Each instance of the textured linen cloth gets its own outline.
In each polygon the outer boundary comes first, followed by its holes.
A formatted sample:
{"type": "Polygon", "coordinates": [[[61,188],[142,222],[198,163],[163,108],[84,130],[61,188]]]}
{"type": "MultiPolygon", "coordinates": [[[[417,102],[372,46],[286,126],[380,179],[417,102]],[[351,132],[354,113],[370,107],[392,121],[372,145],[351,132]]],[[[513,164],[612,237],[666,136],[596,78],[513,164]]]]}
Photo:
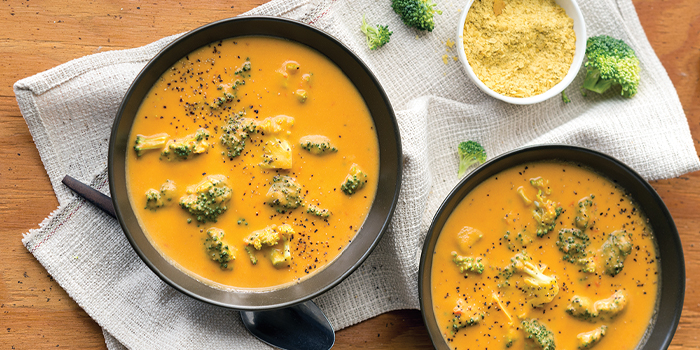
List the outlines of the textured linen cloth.
{"type": "MultiPolygon", "coordinates": [[[[431,220],[440,203],[458,180],[456,146],[460,140],[478,140],[486,149],[490,158],[520,146],[548,143],[562,143],[594,148],[626,162],[648,180],[674,177],[700,169],[687,122],[674,87],[647,40],[630,0],[578,0],[590,35],[607,34],[624,40],[636,50],[642,65],[640,92],[628,100],[611,93],[601,96],[591,92],[584,98],[578,93],[585,71],[584,67],[568,90],[573,102],[565,105],[558,97],[532,106],[510,105],[486,96],[469,81],[459,62],[452,59],[458,52],[444,43],[455,40],[463,1],[438,1],[443,14],[436,17],[436,29],[431,33],[418,32],[403,25],[387,1],[277,0],[255,9],[246,15],[273,15],[296,19],[315,26],[335,36],[362,58],[378,77],[395,108],[403,144],[404,172],[400,199],[390,228],[368,260],[341,284],[315,300],[338,330],[390,310],[418,308],[417,275],[422,243],[431,220]],[[394,33],[389,44],[376,51],[369,51],[359,29],[363,12],[370,23],[387,24],[394,33]]],[[[17,82],[14,87],[18,102],[40,154],[61,206],[36,229],[26,234],[23,243],[73,299],[103,328],[109,349],[204,349],[219,348],[258,349],[269,348],[246,333],[237,312],[205,304],[183,295],[161,281],[135,254],[116,221],[73,194],[59,182],[66,173],[108,194],[106,170],[109,134],[117,108],[132,80],[152,56],[178,36],[171,36],[141,48],[101,53],[84,57],[17,82]]]]}

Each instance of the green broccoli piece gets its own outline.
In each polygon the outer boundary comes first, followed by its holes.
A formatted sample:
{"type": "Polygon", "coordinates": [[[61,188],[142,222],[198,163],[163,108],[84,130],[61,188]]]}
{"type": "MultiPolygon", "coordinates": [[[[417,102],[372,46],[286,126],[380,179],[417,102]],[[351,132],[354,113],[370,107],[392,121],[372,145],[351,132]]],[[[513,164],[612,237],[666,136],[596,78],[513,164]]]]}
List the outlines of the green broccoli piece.
{"type": "Polygon", "coordinates": [[[208,131],[204,129],[199,129],[194,134],[188,135],[178,140],[169,140],[166,145],[164,150],[161,152],[161,156],[169,160],[180,159],[186,159],[193,154],[200,154],[206,152],[209,146],[208,140],[210,135],[208,131]]]}
{"type": "MultiPolygon", "coordinates": [[[[458,299],[457,304],[453,310],[453,314],[454,316],[451,323],[452,325],[452,332],[455,333],[459,330],[468,326],[472,326],[477,325],[480,321],[484,319],[485,315],[481,312],[472,312],[468,315],[465,314],[464,305],[463,299],[458,299]]],[[[471,311],[471,307],[469,307],[467,311],[471,311]]]]}
{"type": "Polygon", "coordinates": [[[590,242],[589,236],[580,230],[576,229],[561,229],[558,236],[558,240],[556,243],[560,251],[564,253],[563,260],[582,266],[582,272],[591,273],[595,272],[595,263],[593,259],[592,253],[586,250],[590,242]]]}
{"type": "Polygon", "coordinates": [[[246,61],[244,61],[240,68],[235,71],[234,72],[235,75],[238,75],[242,77],[250,76],[250,73],[246,74],[244,74],[251,71],[251,63],[249,58],[246,58],[246,61]]]}
{"type": "Polygon", "coordinates": [[[175,183],[170,180],[166,180],[166,182],[162,184],[160,190],[150,189],[146,191],[146,204],[145,209],[155,210],[166,205],[174,197],[174,193],[176,189],[175,183]]]}
{"type": "Polygon", "coordinates": [[[542,196],[542,191],[539,191],[534,202],[536,208],[533,212],[533,217],[537,222],[536,233],[538,237],[542,237],[555,228],[557,219],[563,210],[559,204],[547,199],[542,196]]]}
{"type": "Polygon", "coordinates": [[[574,225],[581,230],[585,230],[589,227],[589,223],[592,215],[591,211],[595,211],[595,206],[592,200],[596,197],[594,195],[590,195],[579,200],[576,207],[576,215],[574,218],[574,225]]]}
{"type": "Polygon", "coordinates": [[[499,274],[498,278],[504,281],[500,283],[498,285],[499,288],[505,287],[510,285],[509,279],[516,273],[520,271],[524,268],[524,263],[533,261],[527,252],[527,251],[523,250],[510,259],[511,263],[501,270],[499,274]]]}
{"type": "Polygon", "coordinates": [[[337,152],[338,150],[331,142],[331,141],[328,137],[321,135],[308,135],[300,138],[299,143],[302,148],[315,155],[321,155],[333,152],[337,152]]]}
{"type": "Polygon", "coordinates": [[[534,307],[540,307],[550,302],[555,298],[559,291],[559,288],[556,276],[549,276],[544,274],[545,266],[534,265],[529,261],[522,261],[523,267],[519,270],[530,276],[525,278],[524,277],[525,285],[522,289],[523,291],[528,293],[530,297],[529,303],[534,307]]]}
{"type": "Polygon", "coordinates": [[[562,97],[562,101],[566,104],[571,103],[571,101],[567,94],[565,90],[562,90],[561,97],[562,97]]]}
{"type": "Polygon", "coordinates": [[[420,30],[427,30],[431,32],[435,28],[434,15],[435,13],[442,14],[442,11],[435,9],[436,5],[432,0],[392,0],[392,8],[400,17],[405,24],[410,27],[414,27],[420,30]]]}
{"type": "Polygon", "coordinates": [[[298,89],[292,93],[297,99],[300,103],[304,103],[306,102],[308,98],[308,94],[306,90],[302,89],[298,89]]]}
{"type": "Polygon", "coordinates": [[[637,93],[640,80],[640,63],[634,50],[622,40],[615,39],[606,35],[602,35],[588,38],[587,43],[586,53],[588,61],[585,64],[587,71],[583,84],[583,88],[599,93],[603,93],[609,89],[614,85],[620,85],[622,97],[632,97],[637,93]]]}
{"type": "Polygon", "coordinates": [[[224,240],[224,231],[215,227],[211,227],[206,231],[207,237],[204,244],[208,256],[214,261],[220,264],[221,269],[230,269],[229,262],[235,259],[235,254],[224,240]]]}
{"type": "Polygon", "coordinates": [[[159,133],[151,136],[137,135],[135,141],[134,149],[136,152],[138,157],[142,156],[145,151],[157,149],[162,149],[165,145],[168,139],[169,135],[166,133],[159,133]]]}
{"type": "Polygon", "coordinates": [[[219,108],[225,103],[233,101],[236,97],[236,90],[239,85],[245,85],[245,81],[241,80],[237,80],[231,84],[220,84],[217,88],[218,91],[221,91],[221,95],[217,97],[209,104],[210,108],[215,109],[219,108]]]}
{"type": "Polygon", "coordinates": [[[526,319],[521,322],[521,328],[525,333],[527,339],[531,339],[543,349],[541,350],[555,350],[554,334],[543,324],[536,319],[526,319]]]}
{"type": "Polygon", "coordinates": [[[611,233],[601,247],[601,258],[603,262],[606,273],[613,277],[621,272],[624,267],[624,259],[632,252],[632,244],[625,230],[618,230],[611,233]]]}
{"type": "Polygon", "coordinates": [[[296,181],[296,179],[287,175],[277,175],[272,178],[272,183],[266,195],[268,205],[277,208],[277,212],[284,212],[284,209],[295,209],[302,205],[303,201],[302,190],[301,186],[296,181]]]}
{"type": "Polygon", "coordinates": [[[327,209],[323,209],[311,204],[307,206],[307,210],[306,213],[314,215],[319,217],[325,219],[329,218],[332,213],[327,209]]]}
{"type": "Polygon", "coordinates": [[[613,318],[623,311],[628,301],[628,295],[626,291],[622,289],[615,292],[610,297],[593,302],[589,298],[578,296],[574,296],[567,307],[566,312],[572,316],[586,321],[593,322],[609,320],[613,318]]]}
{"type": "Polygon", "coordinates": [[[222,134],[220,138],[221,143],[227,150],[225,154],[231,160],[240,155],[245,147],[246,140],[250,135],[256,131],[256,124],[254,120],[243,118],[244,112],[236,115],[228,120],[226,125],[224,125],[221,129],[222,134]]]}
{"type": "Polygon", "coordinates": [[[468,272],[474,272],[478,274],[482,274],[484,270],[484,259],[480,257],[472,258],[474,257],[466,257],[459,255],[456,252],[452,252],[453,261],[459,269],[461,274],[462,273],[468,276],[468,272]]]}
{"type": "Polygon", "coordinates": [[[257,259],[252,249],[261,250],[263,246],[272,247],[270,254],[270,259],[274,267],[279,268],[288,267],[291,259],[291,242],[294,232],[292,226],[285,224],[278,226],[274,224],[253,232],[244,239],[246,249],[253,264],[257,264],[257,259]],[[282,245],[280,248],[278,245],[282,240],[282,245]]]}
{"type": "Polygon", "coordinates": [[[466,174],[466,170],[470,167],[475,164],[480,164],[484,163],[487,157],[485,150],[479,142],[473,141],[467,141],[465,142],[460,142],[458,146],[459,163],[458,172],[458,177],[461,178],[466,174]]]}
{"type": "Polygon", "coordinates": [[[350,168],[349,173],[346,177],[344,181],[341,185],[341,189],[346,195],[351,195],[363,188],[367,180],[368,175],[360,168],[358,164],[353,163],[350,168]]]}
{"type": "Polygon", "coordinates": [[[578,343],[578,349],[587,349],[592,347],[598,343],[605,335],[607,331],[607,326],[603,325],[591,331],[581,333],[577,335],[578,343]]]}
{"type": "Polygon", "coordinates": [[[366,23],[365,17],[363,14],[362,21],[361,31],[365,34],[368,46],[372,50],[377,49],[388,43],[393,32],[389,31],[387,26],[376,25],[376,28],[371,26],[366,23]]]}
{"type": "Polygon", "coordinates": [[[197,221],[202,223],[211,222],[216,222],[219,215],[223,214],[227,209],[226,203],[231,199],[232,191],[228,186],[224,175],[210,175],[205,178],[199,183],[187,188],[187,195],[180,198],[179,205],[184,209],[194,216],[197,221]]]}

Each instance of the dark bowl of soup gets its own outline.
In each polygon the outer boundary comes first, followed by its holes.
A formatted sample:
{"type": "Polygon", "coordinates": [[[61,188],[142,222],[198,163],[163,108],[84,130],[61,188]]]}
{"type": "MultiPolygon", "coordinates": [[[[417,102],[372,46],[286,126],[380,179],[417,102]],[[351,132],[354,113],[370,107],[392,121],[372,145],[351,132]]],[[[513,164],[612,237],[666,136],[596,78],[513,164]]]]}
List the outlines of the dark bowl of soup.
{"type": "Polygon", "coordinates": [[[419,291],[422,316],[436,349],[494,348],[525,349],[566,349],[581,348],[604,349],[666,349],[670,344],[681,316],[685,286],[685,271],[682,246],[672,217],[661,199],[648,182],[624,163],[597,151],[566,145],[544,145],[518,149],[492,159],[475,170],[460,182],[445,200],[432,221],[422,252],[419,275],[419,291]]]}
{"type": "Polygon", "coordinates": [[[239,17],[211,23],[186,34],[169,44],[146,65],[126,93],[115,121],[110,142],[109,163],[110,189],[119,222],[137,254],[162,280],[189,296],[218,306],[251,311],[287,307],[316,297],[339,283],[366,259],[388,226],[397,201],[401,180],[401,143],[395,116],[386,94],[368,67],[337,39],[304,23],[273,17],[239,17]]]}

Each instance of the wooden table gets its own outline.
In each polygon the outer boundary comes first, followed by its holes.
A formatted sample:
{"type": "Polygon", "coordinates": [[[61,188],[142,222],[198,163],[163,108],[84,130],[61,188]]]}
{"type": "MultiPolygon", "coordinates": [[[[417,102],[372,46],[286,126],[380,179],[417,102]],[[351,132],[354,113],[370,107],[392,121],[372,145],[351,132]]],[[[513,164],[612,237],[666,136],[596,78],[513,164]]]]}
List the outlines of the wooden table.
{"type": "MultiPolygon", "coordinates": [[[[0,186],[0,349],[41,349],[56,348],[105,349],[101,329],[65,292],[21,244],[22,234],[35,227],[57,207],[57,202],[31,136],[18,108],[12,88],[14,82],[78,57],[102,51],[131,48],[147,44],[165,36],[186,31],[215,20],[231,17],[262,4],[266,0],[207,1],[185,0],[174,2],[155,0],[147,2],[119,0],[72,0],[56,1],[2,0],[0,7],[0,186]]],[[[700,148],[700,104],[693,100],[700,97],[700,2],[693,0],[633,0],[650,41],[676,88],[689,122],[696,148],[700,148]]],[[[667,204],[676,222],[683,242],[688,277],[684,310],[671,349],[700,348],[700,279],[695,279],[700,273],[700,171],[679,178],[652,183],[667,204]]],[[[372,349],[423,349],[431,346],[418,311],[408,310],[387,313],[338,332],[335,349],[361,348],[372,349]]]]}

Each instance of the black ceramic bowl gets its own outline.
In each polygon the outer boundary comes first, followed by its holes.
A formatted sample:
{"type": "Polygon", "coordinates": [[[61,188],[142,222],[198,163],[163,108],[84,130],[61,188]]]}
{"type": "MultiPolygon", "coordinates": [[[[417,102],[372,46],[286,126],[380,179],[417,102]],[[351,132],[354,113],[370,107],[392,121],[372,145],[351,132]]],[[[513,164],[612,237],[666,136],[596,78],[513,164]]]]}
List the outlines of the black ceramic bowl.
{"type": "Polygon", "coordinates": [[[587,166],[620,185],[626,190],[646,214],[654,232],[657,245],[660,267],[660,280],[656,311],[654,318],[642,341],[637,348],[644,350],[668,349],[678,324],[683,306],[685,285],[685,268],[682,248],[679,236],[671,215],[662,200],[651,186],[636,172],[621,162],[605,154],[583,148],[564,145],[544,145],[518,149],[495,158],[482,165],[459,183],[442,204],[432,221],[423,247],[419,271],[419,289],[420,303],[423,319],[436,349],[449,349],[436,323],[431,296],[431,273],[433,253],[439,234],[453,210],[470,191],[490,177],[514,166],[528,162],[550,160],[568,161],[587,166]]]}
{"type": "Polygon", "coordinates": [[[303,23],[275,17],[239,17],[220,21],[198,28],[171,43],[149,62],[131,85],[120,107],[112,131],[109,154],[109,177],[111,194],[118,219],[130,243],[141,258],[161,279],[180,291],[194,298],[213,304],[234,309],[254,311],[285,307],[311,299],[338,284],[364,261],[378,242],[388,225],[397,201],[401,179],[401,149],[399,132],[393,111],[388,98],[377,80],[365,64],[346,47],[333,37],[303,23]],[[377,193],[367,218],[356,236],[339,257],[319,272],[297,284],[284,288],[265,292],[235,291],[226,291],[204,284],[167,262],[148,240],[137,220],[127,194],[125,167],[125,158],[132,145],[126,143],[137,111],[143,99],[158,78],[177,61],[189,53],[209,43],[233,37],[252,35],[276,37],[306,45],[325,55],[345,73],[361,94],[373,118],[379,141],[380,172],[377,193]]]}

